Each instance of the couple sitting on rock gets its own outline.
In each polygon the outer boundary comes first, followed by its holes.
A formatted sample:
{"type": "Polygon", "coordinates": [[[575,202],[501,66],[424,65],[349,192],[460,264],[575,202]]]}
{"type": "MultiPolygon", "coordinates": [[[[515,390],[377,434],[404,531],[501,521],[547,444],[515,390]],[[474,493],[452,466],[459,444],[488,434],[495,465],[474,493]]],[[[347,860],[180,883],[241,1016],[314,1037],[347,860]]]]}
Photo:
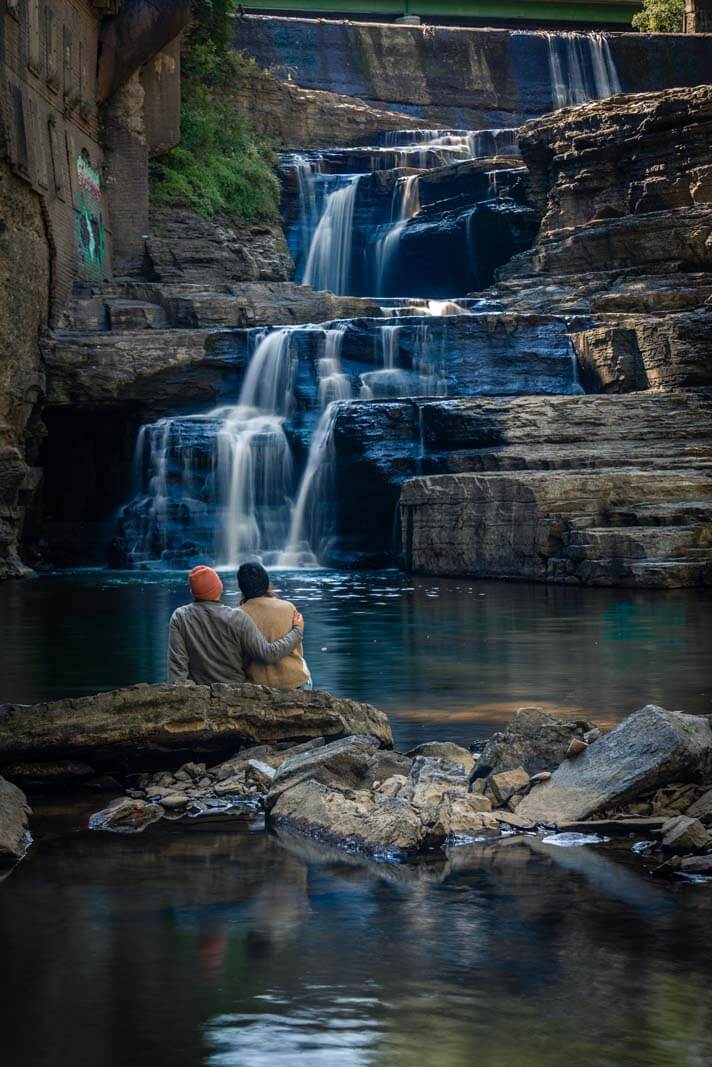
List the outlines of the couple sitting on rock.
{"type": "Polygon", "coordinates": [[[180,685],[239,684],[247,681],[279,688],[312,689],[311,676],[303,656],[302,639],[304,624],[302,616],[291,603],[279,599],[273,591],[267,571],[258,562],[247,562],[239,568],[237,577],[242,596],[241,608],[233,608],[221,602],[223,583],[215,570],[206,566],[196,566],[188,575],[193,602],[177,608],[170,619],[168,670],[169,682],[180,685]]]}

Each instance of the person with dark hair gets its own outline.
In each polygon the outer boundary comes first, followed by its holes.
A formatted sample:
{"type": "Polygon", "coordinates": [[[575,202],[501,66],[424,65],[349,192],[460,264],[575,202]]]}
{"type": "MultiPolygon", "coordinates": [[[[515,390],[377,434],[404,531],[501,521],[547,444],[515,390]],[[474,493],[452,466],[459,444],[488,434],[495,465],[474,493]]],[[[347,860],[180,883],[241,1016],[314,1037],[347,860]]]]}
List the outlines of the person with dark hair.
{"type": "Polygon", "coordinates": [[[257,625],[245,612],[222,603],[223,584],[216,571],[206,566],[198,566],[189,571],[189,585],[193,598],[192,602],[176,609],[171,618],[169,632],[168,677],[171,683],[179,685],[241,684],[247,680],[246,663],[275,664],[301,646],[303,619],[294,608],[278,639],[266,640],[257,625]]]}
{"type": "MultiPolygon", "coordinates": [[[[273,591],[268,573],[260,563],[255,561],[241,564],[237,576],[242,596],[241,603],[242,611],[254,621],[266,641],[272,642],[284,637],[290,630],[291,622],[297,610],[293,604],[278,597],[273,591]]],[[[256,684],[261,684],[277,688],[312,688],[312,679],[303,655],[303,648],[301,640],[292,651],[277,663],[268,663],[256,661],[246,664],[248,679],[256,684]]]]}

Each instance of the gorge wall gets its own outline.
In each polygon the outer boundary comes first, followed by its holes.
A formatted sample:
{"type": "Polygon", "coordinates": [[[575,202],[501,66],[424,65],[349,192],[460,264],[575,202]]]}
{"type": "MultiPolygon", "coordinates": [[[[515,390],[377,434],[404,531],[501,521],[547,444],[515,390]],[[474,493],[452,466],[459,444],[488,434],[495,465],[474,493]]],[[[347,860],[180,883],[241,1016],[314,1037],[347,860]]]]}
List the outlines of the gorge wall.
{"type": "MultiPolygon", "coordinates": [[[[263,66],[309,90],[326,90],[361,99],[380,109],[405,112],[423,119],[423,124],[469,128],[516,126],[561,105],[552,82],[552,69],[558,64],[565,83],[560,90],[573,94],[567,103],[575,103],[575,83],[567,78],[567,36],[539,32],[282,18],[267,16],[247,16],[235,23],[235,47],[245,50],[263,66]]],[[[712,35],[679,35],[623,33],[606,35],[622,92],[638,92],[702,84],[709,80],[712,63],[712,35]]]]}
{"type": "MultiPolygon", "coordinates": [[[[605,86],[696,81],[711,39],[630,35],[586,39],[493,31],[467,31],[244,18],[236,24],[237,36],[280,26],[305,65],[295,83],[256,70],[235,88],[248,116],[289,150],[281,158],[283,227],[203,220],[181,209],[153,211],[147,237],[120,223],[127,250],[120,272],[77,287],[64,306],[27,306],[29,386],[16,370],[6,422],[4,544],[7,573],[21,572],[16,547],[25,503],[24,559],[40,566],[94,562],[143,567],[235,562],[241,552],[274,549],[267,562],[378,566],[402,562],[415,571],[604,584],[695,585],[709,581],[712,536],[709,487],[710,87],[615,97],[549,113],[514,131],[521,118],[551,110],[555,93],[600,95],[605,86]],[[421,128],[446,121],[457,122],[457,130],[421,128]]],[[[45,212],[26,211],[23,243],[49,241],[45,212]]],[[[114,101],[125,131],[133,126],[136,85],[114,101]]],[[[33,272],[52,276],[53,256],[39,254],[33,272]]],[[[143,106],[143,129],[154,123],[143,106]]]]}

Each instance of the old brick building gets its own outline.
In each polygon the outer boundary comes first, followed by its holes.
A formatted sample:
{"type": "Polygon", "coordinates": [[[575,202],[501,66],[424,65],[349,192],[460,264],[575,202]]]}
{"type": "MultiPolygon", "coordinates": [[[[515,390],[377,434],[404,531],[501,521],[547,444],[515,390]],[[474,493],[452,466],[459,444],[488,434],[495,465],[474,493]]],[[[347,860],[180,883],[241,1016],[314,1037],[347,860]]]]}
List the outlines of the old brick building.
{"type": "Polygon", "coordinates": [[[179,35],[189,16],[190,0],[3,0],[0,9],[0,576],[23,572],[16,552],[24,507],[31,498],[40,475],[34,467],[43,430],[40,418],[45,383],[40,341],[49,326],[58,323],[75,287],[95,284],[140,267],[148,216],[148,162],[151,151],[164,151],[178,141],[180,92],[179,35]]]}

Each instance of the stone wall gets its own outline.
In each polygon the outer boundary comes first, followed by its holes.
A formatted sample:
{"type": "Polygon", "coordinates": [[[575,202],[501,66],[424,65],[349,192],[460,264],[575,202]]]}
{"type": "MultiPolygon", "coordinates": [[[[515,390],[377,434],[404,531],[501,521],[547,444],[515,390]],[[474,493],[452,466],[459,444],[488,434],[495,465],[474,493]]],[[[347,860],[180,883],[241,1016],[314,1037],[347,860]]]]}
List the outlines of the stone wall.
{"type": "Polygon", "coordinates": [[[50,246],[47,219],[40,200],[25,181],[16,176],[8,165],[0,159],[0,578],[21,574],[23,570],[18,554],[18,542],[22,527],[24,504],[35,483],[37,471],[30,468],[35,462],[41,433],[37,409],[44,395],[44,380],[39,347],[40,337],[46,328],[49,308],[50,266],[50,246]]]}
{"type": "Polygon", "coordinates": [[[188,4],[142,0],[13,0],[0,8],[0,318],[2,345],[0,352],[0,578],[23,572],[17,551],[25,513],[42,475],[37,465],[42,429],[40,413],[46,375],[39,342],[49,326],[58,325],[75,289],[104,284],[112,277],[114,251],[122,252],[122,266],[142,261],[143,235],[148,226],[148,153],[152,147],[164,149],[178,138],[179,68],[169,44],[188,16],[188,4]],[[119,28],[122,46],[119,65],[111,60],[110,34],[119,28]],[[147,91],[159,99],[149,111],[148,133],[144,132],[143,110],[147,91]],[[159,71],[154,62],[141,83],[139,69],[167,47],[159,71]],[[111,205],[117,241],[112,245],[111,205]],[[96,81],[98,68],[105,91],[103,96],[96,81]],[[104,116],[100,106],[110,97],[104,116]],[[135,72],[135,82],[123,85],[135,72]]]}
{"type": "MultiPolygon", "coordinates": [[[[262,65],[305,88],[327,90],[361,98],[375,107],[409,112],[436,124],[473,128],[518,125],[526,119],[553,109],[546,34],[538,32],[294,19],[249,15],[235,23],[235,46],[246,51],[262,65]]],[[[625,33],[610,36],[610,44],[623,92],[650,91],[666,87],[698,85],[708,81],[712,58],[712,36],[652,35],[625,33]]]]}

